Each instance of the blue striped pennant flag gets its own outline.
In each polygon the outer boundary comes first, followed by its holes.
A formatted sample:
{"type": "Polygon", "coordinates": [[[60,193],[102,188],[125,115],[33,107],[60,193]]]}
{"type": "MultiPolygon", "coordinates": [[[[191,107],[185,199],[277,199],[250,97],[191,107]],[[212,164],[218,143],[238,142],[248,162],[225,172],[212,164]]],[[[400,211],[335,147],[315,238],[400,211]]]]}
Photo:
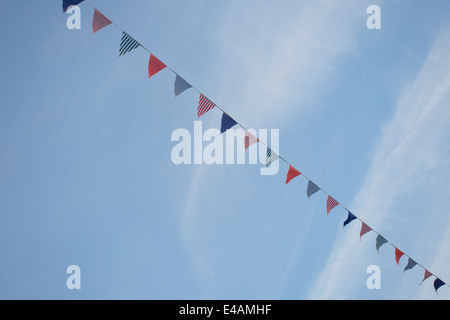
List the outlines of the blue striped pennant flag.
{"type": "Polygon", "coordinates": [[[267,167],[272,163],[279,159],[279,155],[274,152],[269,148],[267,148],[266,166],[267,167]]]}
{"type": "Polygon", "coordinates": [[[382,246],[387,243],[389,242],[383,237],[384,236],[378,235],[376,239],[376,248],[378,252],[381,247],[382,246]]]}
{"type": "Polygon", "coordinates": [[[125,32],[124,31],[121,40],[120,48],[119,52],[119,56],[121,56],[139,47],[140,45],[137,41],[125,32]]]}

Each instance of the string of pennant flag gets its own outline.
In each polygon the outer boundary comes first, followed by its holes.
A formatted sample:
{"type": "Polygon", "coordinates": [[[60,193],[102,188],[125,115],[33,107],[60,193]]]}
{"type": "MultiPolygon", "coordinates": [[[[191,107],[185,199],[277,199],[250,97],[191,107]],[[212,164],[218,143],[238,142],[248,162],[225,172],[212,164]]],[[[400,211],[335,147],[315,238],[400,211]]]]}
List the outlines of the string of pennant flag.
{"type": "Polygon", "coordinates": [[[113,25],[122,31],[122,35],[119,48],[119,57],[124,55],[138,48],[146,50],[150,55],[148,67],[148,77],[150,78],[166,68],[173,72],[175,76],[174,91],[175,97],[190,89],[196,90],[199,94],[199,101],[197,109],[197,116],[200,118],[213,109],[218,109],[223,113],[221,123],[221,134],[237,125],[243,128],[246,132],[244,138],[245,150],[257,143],[260,143],[267,147],[266,166],[270,166],[275,161],[280,160],[286,163],[289,167],[285,184],[289,184],[295,178],[302,176],[308,181],[306,192],[307,197],[310,198],[319,191],[324,193],[327,197],[326,206],[327,216],[334,209],[339,206],[346,210],[348,214],[347,218],[343,224],[344,228],[356,219],[361,223],[360,240],[366,234],[370,232],[376,233],[377,237],[375,243],[375,247],[378,252],[383,245],[390,244],[395,250],[395,260],[398,266],[402,257],[407,257],[408,261],[403,271],[411,270],[416,267],[421,267],[424,271],[424,275],[422,280],[419,285],[429,278],[434,276],[434,288],[436,292],[443,286],[450,286],[422,265],[417,262],[355,215],[348,209],[311,180],[299,171],[281,156],[273,151],[263,142],[250,133],[244,126],[234,119],[220,107],[213,102],[200,91],[184,79],[172,69],[166,65],[140,43],[119,26],[103,14],[97,9],[85,0],[63,0],[63,11],[66,12],[69,7],[84,2],[93,8],[94,11],[92,23],[92,29],[94,34],[106,27],[113,25]]]}

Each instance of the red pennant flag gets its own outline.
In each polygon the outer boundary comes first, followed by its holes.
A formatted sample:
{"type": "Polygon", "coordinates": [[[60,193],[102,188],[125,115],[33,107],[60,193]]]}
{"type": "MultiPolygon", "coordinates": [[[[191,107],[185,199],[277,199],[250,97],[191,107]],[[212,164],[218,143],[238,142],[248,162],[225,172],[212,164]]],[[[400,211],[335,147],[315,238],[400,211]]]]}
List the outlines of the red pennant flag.
{"type": "Polygon", "coordinates": [[[397,248],[395,248],[395,254],[397,265],[399,265],[400,258],[405,254],[397,248]]]}
{"type": "Polygon", "coordinates": [[[361,230],[360,235],[360,239],[362,239],[362,236],[371,231],[373,230],[367,225],[366,225],[363,221],[361,230]]]}
{"type": "Polygon", "coordinates": [[[254,144],[259,142],[259,139],[257,138],[248,131],[247,131],[244,138],[245,140],[245,150],[246,150],[251,146],[254,144]]]}
{"type": "Polygon", "coordinates": [[[287,184],[296,177],[301,175],[301,173],[292,166],[290,164],[290,167],[287,176],[286,184],[287,184]]]}
{"type": "Polygon", "coordinates": [[[156,74],[165,68],[166,68],[166,65],[153,55],[151,53],[150,57],[149,66],[148,65],[149,78],[156,74]]]}
{"type": "Polygon", "coordinates": [[[330,196],[328,196],[327,203],[327,216],[330,212],[330,211],[338,205],[340,204],[334,199],[330,196]]]}

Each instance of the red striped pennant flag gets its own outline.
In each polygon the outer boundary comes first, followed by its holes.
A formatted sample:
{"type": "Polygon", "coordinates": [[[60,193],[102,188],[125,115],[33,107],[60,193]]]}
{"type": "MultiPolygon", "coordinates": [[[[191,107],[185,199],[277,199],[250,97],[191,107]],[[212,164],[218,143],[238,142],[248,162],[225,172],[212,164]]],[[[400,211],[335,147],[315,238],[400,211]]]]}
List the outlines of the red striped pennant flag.
{"type": "Polygon", "coordinates": [[[93,29],[93,33],[95,33],[107,26],[109,26],[113,22],[110,20],[99,11],[96,8],[94,12],[92,27],[93,29]]]}
{"type": "Polygon", "coordinates": [[[395,248],[395,254],[397,265],[399,265],[400,258],[405,254],[397,248],[395,248]]]}
{"type": "Polygon", "coordinates": [[[339,205],[339,203],[334,199],[330,196],[328,196],[327,203],[327,215],[329,214],[331,210],[335,208],[335,207],[339,205]]]}
{"type": "Polygon", "coordinates": [[[425,272],[424,277],[422,281],[419,285],[420,285],[427,279],[433,275],[433,274],[429,272],[429,271],[425,269],[425,272]]]}
{"type": "Polygon", "coordinates": [[[166,68],[166,65],[160,61],[157,57],[151,54],[150,53],[150,58],[148,67],[149,77],[150,78],[165,68],[166,68]]]}
{"type": "Polygon", "coordinates": [[[198,110],[198,118],[199,118],[212,109],[216,106],[216,105],[202,94],[200,96],[198,110]]]}
{"type": "Polygon", "coordinates": [[[290,164],[289,170],[287,176],[286,184],[287,184],[296,177],[301,175],[301,173],[291,165],[290,164]]]}
{"type": "Polygon", "coordinates": [[[257,138],[252,134],[248,131],[247,131],[244,138],[245,139],[244,144],[245,142],[245,150],[246,150],[251,146],[254,144],[259,142],[259,139],[257,138]]]}
{"type": "Polygon", "coordinates": [[[371,231],[373,230],[367,225],[363,222],[362,221],[362,226],[360,234],[360,239],[362,239],[362,236],[371,231]]]}

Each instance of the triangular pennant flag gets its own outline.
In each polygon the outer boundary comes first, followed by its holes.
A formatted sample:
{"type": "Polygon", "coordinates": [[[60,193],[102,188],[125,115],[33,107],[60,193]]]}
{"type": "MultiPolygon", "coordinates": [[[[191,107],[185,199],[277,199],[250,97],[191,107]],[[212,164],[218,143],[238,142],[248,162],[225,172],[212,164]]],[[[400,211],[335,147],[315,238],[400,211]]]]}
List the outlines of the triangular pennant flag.
{"type": "Polygon", "coordinates": [[[177,74],[175,81],[175,87],[174,91],[176,97],[177,96],[192,87],[191,85],[178,75],[177,74]]]}
{"type": "Polygon", "coordinates": [[[339,205],[339,204],[335,199],[330,196],[328,196],[327,203],[326,202],[327,211],[327,215],[329,214],[331,210],[335,208],[335,207],[339,205]]]}
{"type": "Polygon", "coordinates": [[[397,264],[398,266],[399,264],[399,262],[401,258],[404,254],[404,253],[397,248],[395,248],[395,256],[397,264]]]}
{"type": "Polygon", "coordinates": [[[360,239],[362,239],[362,236],[371,231],[373,230],[367,225],[363,222],[362,221],[362,226],[360,234],[360,239]]]}
{"type": "Polygon", "coordinates": [[[378,234],[376,241],[376,248],[378,252],[381,247],[382,246],[388,242],[383,236],[379,235],[378,234]]]}
{"type": "Polygon", "coordinates": [[[422,281],[419,285],[420,285],[427,279],[433,275],[433,274],[429,272],[429,271],[425,269],[424,277],[422,281]]]}
{"type": "Polygon", "coordinates": [[[311,181],[308,182],[307,190],[307,194],[308,198],[309,198],[314,194],[321,190],[316,184],[311,181]]]}
{"type": "Polygon", "coordinates": [[[112,21],[110,20],[99,11],[96,9],[95,8],[94,13],[92,25],[93,33],[95,33],[107,26],[111,25],[112,23],[112,21]]]}
{"type": "Polygon", "coordinates": [[[212,109],[213,109],[216,105],[205,96],[202,93],[200,96],[198,110],[198,118],[199,118],[212,109]]]}
{"type": "Polygon", "coordinates": [[[347,226],[350,223],[356,219],[358,218],[349,211],[348,212],[348,217],[346,221],[344,222],[343,227],[347,226]]]}
{"type": "Polygon", "coordinates": [[[63,12],[65,13],[69,7],[73,5],[77,5],[85,0],[63,0],[63,12]]]}
{"type": "Polygon", "coordinates": [[[289,170],[287,175],[287,179],[285,184],[287,184],[292,180],[297,177],[301,175],[301,173],[291,165],[289,165],[289,170]]]}
{"type": "Polygon", "coordinates": [[[417,264],[413,259],[409,258],[408,263],[405,268],[404,271],[405,273],[405,271],[413,269],[417,264]]]}
{"type": "Polygon", "coordinates": [[[259,139],[257,138],[252,134],[248,131],[245,134],[244,140],[245,146],[245,150],[249,149],[248,148],[254,144],[259,142],[259,139]]]}
{"type": "Polygon", "coordinates": [[[166,68],[166,65],[159,60],[158,58],[151,54],[150,53],[150,58],[148,67],[149,77],[150,78],[165,68],[166,68]]]}
{"type": "Polygon", "coordinates": [[[446,284],[441,280],[438,278],[437,278],[434,283],[434,287],[437,294],[439,289],[439,288],[443,286],[444,285],[446,284]]]}
{"type": "Polygon", "coordinates": [[[120,48],[119,52],[119,56],[121,56],[139,47],[140,45],[138,42],[125,32],[124,31],[121,40],[120,48]]]}
{"type": "Polygon", "coordinates": [[[221,124],[221,133],[223,133],[237,124],[237,122],[225,113],[223,113],[221,124]]]}
{"type": "Polygon", "coordinates": [[[267,148],[266,166],[267,167],[272,163],[279,159],[279,155],[274,152],[269,148],[267,148]]]}

